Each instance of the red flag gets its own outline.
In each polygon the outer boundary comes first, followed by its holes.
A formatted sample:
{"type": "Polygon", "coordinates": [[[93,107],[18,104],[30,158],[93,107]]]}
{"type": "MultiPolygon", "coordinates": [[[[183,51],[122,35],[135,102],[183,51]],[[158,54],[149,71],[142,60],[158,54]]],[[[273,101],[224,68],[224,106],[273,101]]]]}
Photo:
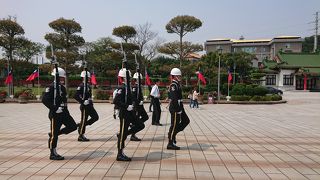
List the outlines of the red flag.
{"type": "Polygon", "coordinates": [[[6,86],[7,85],[12,83],[13,81],[13,77],[12,70],[10,70],[8,75],[5,81],[6,86]]]}
{"type": "Polygon", "coordinates": [[[25,80],[28,81],[33,81],[35,78],[39,77],[39,73],[37,69],[25,80]]]}
{"type": "Polygon", "coordinates": [[[148,71],[145,71],[145,75],[146,79],[145,84],[149,86],[151,86],[151,80],[147,72],[148,71]]]}
{"type": "Polygon", "coordinates": [[[232,79],[232,76],[230,70],[228,68],[228,83],[230,83],[232,79]]]}
{"type": "Polygon", "coordinates": [[[198,74],[198,79],[204,84],[202,85],[206,85],[206,81],[204,76],[203,76],[201,72],[197,71],[196,74],[198,74]]]}
{"type": "Polygon", "coordinates": [[[93,85],[97,85],[96,77],[94,73],[95,72],[92,72],[91,77],[91,84],[93,85]]]}

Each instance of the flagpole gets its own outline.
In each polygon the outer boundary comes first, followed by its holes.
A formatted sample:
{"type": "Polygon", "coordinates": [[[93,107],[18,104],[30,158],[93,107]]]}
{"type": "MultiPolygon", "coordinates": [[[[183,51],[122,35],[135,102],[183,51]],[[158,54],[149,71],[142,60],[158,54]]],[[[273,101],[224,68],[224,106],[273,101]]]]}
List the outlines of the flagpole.
{"type": "Polygon", "coordinates": [[[144,95],[145,97],[147,92],[146,89],[147,91],[146,80],[147,82],[146,75],[146,64],[145,66],[145,82],[144,91],[144,95]]]}
{"type": "MultiPolygon", "coordinates": [[[[199,74],[198,75],[198,81],[199,91],[199,95],[200,93],[200,83],[199,74]]],[[[198,73],[200,73],[200,65],[199,68],[199,72],[198,73]]]]}
{"type": "MultiPolygon", "coordinates": [[[[8,58],[8,63],[7,67],[8,67],[7,72],[7,76],[8,78],[10,71],[10,67],[9,60],[8,58]]],[[[8,96],[9,98],[11,94],[10,89],[10,84],[12,83],[8,83],[8,96]]]]}

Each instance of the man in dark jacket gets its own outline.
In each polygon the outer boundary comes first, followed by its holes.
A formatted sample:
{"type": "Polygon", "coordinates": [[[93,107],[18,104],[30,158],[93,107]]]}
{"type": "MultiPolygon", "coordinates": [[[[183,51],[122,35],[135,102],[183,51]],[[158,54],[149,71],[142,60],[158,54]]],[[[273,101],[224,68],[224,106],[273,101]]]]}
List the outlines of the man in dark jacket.
{"type": "Polygon", "coordinates": [[[77,126],[74,120],[71,116],[68,110],[67,105],[67,97],[66,89],[63,85],[66,74],[62,68],[58,68],[58,73],[56,73],[56,68],[51,74],[56,77],[55,82],[45,89],[45,93],[42,99],[42,103],[49,109],[49,118],[51,122],[51,131],[48,133],[49,137],[48,143],[50,151],[50,160],[63,160],[64,158],[63,156],[59,155],[56,151],[58,136],[62,134],[68,134],[76,130],[77,126]],[[64,128],[60,129],[63,124],[64,128]]]}
{"type": "Polygon", "coordinates": [[[170,86],[169,95],[171,100],[169,108],[169,110],[171,114],[171,124],[168,135],[169,143],[168,141],[167,149],[175,150],[179,150],[181,148],[177,146],[176,145],[176,137],[177,133],[184,130],[186,126],[190,123],[190,121],[184,109],[182,101],[182,92],[180,84],[181,78],[181,73],[180,69],[176,68],[173,68],[170,73],[171,75],[172,82],[170,86]]]}
{"type": "Polygon", "coordinates": [[[92,99],[92,92],[90,86],[90,73],[86,71],[82,71],[81,76],[83,79],[83,83],[81,83],[77,89],[75,96],[74,94],[74,99],[75,99],[80,103],[81,119],[80,124],[79,122],[78,132],[79,134],[78,141],[88,141],[90,140],[86,138],[84,134],[85,134],[86,126],[91,125],[96,122],[99,118],[99,117],[94,107],[92,99]],[[90,119],[88,121],[88,119],[90,115],[90,119]]]}

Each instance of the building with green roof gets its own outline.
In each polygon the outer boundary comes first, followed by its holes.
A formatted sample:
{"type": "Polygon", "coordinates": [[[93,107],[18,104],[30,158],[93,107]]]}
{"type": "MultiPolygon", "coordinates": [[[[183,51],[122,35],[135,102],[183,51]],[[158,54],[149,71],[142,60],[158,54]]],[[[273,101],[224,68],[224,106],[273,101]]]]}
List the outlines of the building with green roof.
{"type": "Polygon", "coordinates": [[[310,54],[302,53],[289,53],[279,52],[273,60],[264,60],[261,68],[262,72],[266,72],[265,81],[263,81],[263,85],[268,86],[273,86],[283,90],[320,90],[320,53],[308,53],[310,54]]]}

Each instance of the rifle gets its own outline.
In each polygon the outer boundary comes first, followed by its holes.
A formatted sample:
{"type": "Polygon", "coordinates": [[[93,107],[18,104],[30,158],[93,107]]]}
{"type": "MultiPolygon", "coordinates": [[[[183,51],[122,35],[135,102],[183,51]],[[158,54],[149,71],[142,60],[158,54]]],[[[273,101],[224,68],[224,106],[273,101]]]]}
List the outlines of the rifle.
{"type": "MultiPolygon", "coordinates": [[[[141,93],[140,95],[141,91],[140,92],[141,88],[141,82],[140,69],[140,65],[137,59],[137,56],[135,52],[134,56],[135,54],[136,71],[138,74],[138,84],[137,93],[137,97],[136,97],[138,101],[141,100],[141,93]]],[[[139,101],[138,104],[140,103],[139,101]]]]}
{"type": "Polygon", "coordinates": [[[52,43],[51,46],[51,59],[52,57],[51,63],[54,64],[55,68],[54,86],[54,106],[55,108],[60,106],[59,104],[57,107],[57,101],[58,101],[57,99],[60,95],[60,91],[59,86],[58,88],[60,82],[58,81],[60,81],[58,67],[58,63],[54,54],[53,47],[52,43]]]}
{"type": "Polygon", "coordinates": [[[132,105],[132,99],[130,83],[130,77],[129,73],[127,60],[125,51],[123,49],[122,43],[120,43],[122,54],[123,52],[123,62],[124,66],[126,69],[126,90],[125,103],[128,105],[132,105]]]}
{"type": "Polygon", "coordinates": [[[87,69],[87,62],[84,60],[83,59],[83,64],[85,72],[84,82],[84,86],[82,100],[85,101],[86,99],[85,100],[86,97],[88,83],[87,85],[88,78],[87,69]]]}

